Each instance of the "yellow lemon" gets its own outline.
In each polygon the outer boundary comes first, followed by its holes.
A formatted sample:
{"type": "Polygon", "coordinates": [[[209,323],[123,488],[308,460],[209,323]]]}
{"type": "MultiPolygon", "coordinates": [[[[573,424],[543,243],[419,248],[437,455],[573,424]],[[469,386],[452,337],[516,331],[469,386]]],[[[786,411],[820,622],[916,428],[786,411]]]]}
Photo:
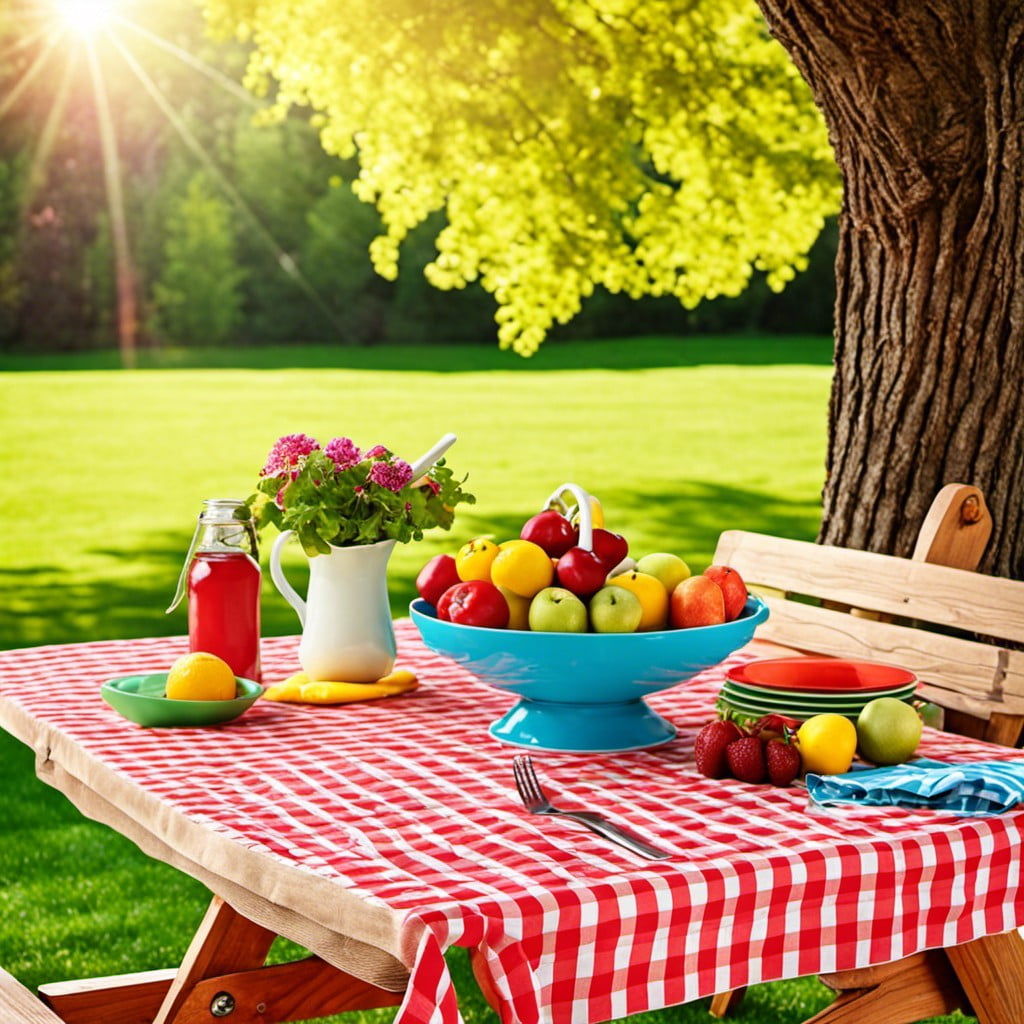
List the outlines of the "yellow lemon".
{"type": "MultiPolygon", "coordinates": [[[[593,529],[603,528],[605,525],[605,519],[603,507],[599,499],[592,495],[588,495],[591,515],[591,524],[593,529]]],[[[578,525],[582,511],[577,507],[571,518],[574,525],[578,525]]]]}
{"type": "Polygon", "coordinates": [[[499,586],[499,590],[508,604],[510,615],[507,628],[511,630],[529,630],[529,610],[532,598],[519,595],[505,587],[499,586]]]}
{"type": "Polygon", "coordinates": [[[165,694],[168,698],[180,700],[230,700],[235,698],[237,690],[235,676],[227,663],[217,656],[206,652],[193,652],[178,659],[168,672],[165,694]]]}
{"type": "Polygon", "coordinates": [[[857,745],[857,728],[850,719],[835,713],[822,713],[807,719],[797,731],[796,742],[800,752],[804,771],[819,774],[839,774],[849,771],[857,745]]]}
{"type": "Polygon", "coordinates": [[[493,541],[486,538],[476,538],[463,545],[455,556],[456,571],[461,581],[483,580],[490,581],[491,566],[499,552],[499,546],[493,541]]]}
{"type": "Polygon", "coordinates": [[[632,592],[639,598],[643,613],[637,632],[665,629],[668,621],[669,603],[668,591],[659,579],[649,574],[636,571],[632,571],[615,576],[608,580],[608,584],[621,587],[632,592]]]}
{"type": "Polygon", "coordinates": [[[500,588],[504,588],[524,598],[531,598],[541,590],[551,585],[553,578],[553,569],[550,557],[541,546],[529,541],[521,540],[517,543],[511,541],[507,547],[503,546],[491,564],[491,581],[500,588]]]}

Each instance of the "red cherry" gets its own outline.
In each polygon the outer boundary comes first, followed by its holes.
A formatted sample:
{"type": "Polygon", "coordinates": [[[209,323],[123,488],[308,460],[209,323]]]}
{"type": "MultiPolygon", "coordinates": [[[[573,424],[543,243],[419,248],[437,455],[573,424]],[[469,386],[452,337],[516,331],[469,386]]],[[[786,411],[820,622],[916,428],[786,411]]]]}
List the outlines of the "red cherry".
{"type": "Polygon", "coordinates": [[[556,571],[559,584],[580,597],[589,597],[604,585],[608,570],[602,559],[594,551],[574,546],[558,560],[556,571]]]}
{"type": "Polygon", "coordinates": [[[559,558],[578,542],[578,530],[560,513],[554,509],[547,509],[535,515],[523,525],[519,538],[538,544],[550,557],[559,558]]]}
{"type": "Polygon", "coordinates": [[[601,528],[593,529],[592,548],[606,566],[606,571],[613,569],[625,559],[628,553],[628,543],[623,536],[601,528]]]}

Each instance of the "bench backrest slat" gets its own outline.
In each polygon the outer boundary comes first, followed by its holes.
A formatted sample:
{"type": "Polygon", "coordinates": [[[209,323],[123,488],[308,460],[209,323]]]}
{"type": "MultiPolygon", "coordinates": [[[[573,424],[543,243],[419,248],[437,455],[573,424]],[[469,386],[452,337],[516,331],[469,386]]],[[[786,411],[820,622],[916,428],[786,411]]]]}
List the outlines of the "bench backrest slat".
{"type": "Polygon", "coordinates": [[[1024,643],[1024,583],[918,561],[741,531],[726,531],[720,538],[714,562],[734,566],[752,589],[761,589],[772,612],[756,636],[807,652],[891,663],[915,672],[921,682],[921,694],[936,703],[986,720],[995,712],[1024,715],[1024,651],[1011,649],[1004,642],[1024,643]]]}
{"type": "Polygon", "coordinates": [[[987,720],[993,710],[1011,714],[1024,714],[1024,653],[957,637],[945,636],[898,624],[877,621],[777,597],[766,596],[771,616],[758,630],[756,636],[808,652],[897,665],[914,673],[919,678],[921,695],[934,702],[987,720]]]}
{"type": "Polygon", "coordinates": [[[808,596],[1024,644],[1024,586],[1022,582],[914,560],[740,531],[726,531],[721,535],[714,561],[734,566],[748,582],[759,583],[790,593],[808,596]]]}

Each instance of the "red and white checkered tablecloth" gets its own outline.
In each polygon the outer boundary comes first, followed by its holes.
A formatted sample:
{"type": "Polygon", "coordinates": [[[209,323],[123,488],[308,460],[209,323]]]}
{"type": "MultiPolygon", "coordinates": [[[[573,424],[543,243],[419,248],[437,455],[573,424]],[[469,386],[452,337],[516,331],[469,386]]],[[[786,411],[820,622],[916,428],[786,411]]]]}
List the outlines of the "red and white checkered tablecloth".
{"type": "MultiPolygon", "coordinates": [[[[398,1024],[456,1024],[459,1012],[443,952],[453,944],[477,949],[503,1002],[503,1022],[601,1022],[763,981],[866,966],[1024,925],[1021,873],[1023,810],[988,818],[959,819],[944,813],[890,809],[809,812],[805,791],[704,779],[691,760],[695,732],[709,717],[724,665],[648,701],[680,729],[677,740],[650,750],[612,755],[534,753],[542,780],[563,805],[600,809],[676,855],[670,861],[646,862],[567,821],[526,815],[515,790],[510,761],[516,750],[490,738],[486,729],[514,700],[425,649],[410,621],[398,622],[399,663],[418,673],[421,690],[399,698],[330,708],[258,702],[240,720],[218,728],[146,730],[124,721],[100,699],[99,684],[116,675],[164,669],[186,648],[183,638],[105,642],[0,653],[0,703],[56,730],[131,786],[143,789],[192,823],[257,853],[275,870],[328,882],[398,916],[401,957],[413,972],[398,1024]]],[[[1016,752],[926,730],[921,754],[948,760],[1023,756],[1016,752]]],[[[295,672],[297,637],[264,640],[265,682],[295,672]]]]}

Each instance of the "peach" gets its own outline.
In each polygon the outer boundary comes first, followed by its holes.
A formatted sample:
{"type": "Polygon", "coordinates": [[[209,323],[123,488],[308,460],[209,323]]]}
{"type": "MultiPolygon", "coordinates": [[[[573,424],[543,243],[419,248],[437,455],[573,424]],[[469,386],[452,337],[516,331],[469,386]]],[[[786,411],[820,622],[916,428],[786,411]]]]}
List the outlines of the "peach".
{"type": "Polygon", "coordinates": [[[724,596],[726,621],[731,621],[737,618],[742,611],[748,596],[747,588],[741,576],[736,569],[726,565],[713,565],[705,570],[704,575],[718,584],[721,588],[724,596]]]}
{"type": "Polygon", "coordinates": [[[670,597],[669,616],[670,625],[674,628],[687,628],[720,624],[726,621],[725,610],[725,600],[722,588],[711,578],[702,575],[689,577],[674,588],[670,597]]]}

